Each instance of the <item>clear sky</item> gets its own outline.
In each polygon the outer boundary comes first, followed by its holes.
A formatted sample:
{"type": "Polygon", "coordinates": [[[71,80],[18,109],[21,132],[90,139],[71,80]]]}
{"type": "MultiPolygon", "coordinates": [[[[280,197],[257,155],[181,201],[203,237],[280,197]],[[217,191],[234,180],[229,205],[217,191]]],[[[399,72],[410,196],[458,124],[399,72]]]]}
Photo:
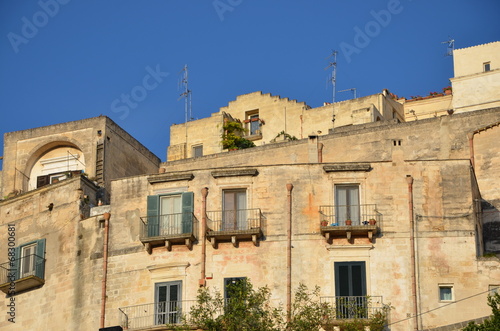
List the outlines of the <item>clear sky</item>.
{"type": "MultiPolygon", "coordinates": [[[[185,122],[184,101],[179,99],[180,70],[187,64],[189,68],[189,87],[192,91],[192,118],[203,118],[218,110],[239,95],[257,91],[304,101],[313,108],[332,101],[332,87],[327,85],[330,69],[325,70],[332,58],[326,58],[337,49],[337,91],[356,88],[357,97],[375,94],[386,88],[399,96],[426,95],[431,91],[441,91],[453,76],[452,57],[445,57],[447,45],[441,43],[452,37],[457,49],[500,40],[500,0],[467,1],[463,0],[311,0],[147,0],[44,0],[36,1],[0,0],[0,131],[3,156],[3,133],[104,115],[112,119],[164,161],[169,140],[169,125],[185,122]]],[[[337,101],[354,97],[352,91],[337,92],[337,101]]]]}

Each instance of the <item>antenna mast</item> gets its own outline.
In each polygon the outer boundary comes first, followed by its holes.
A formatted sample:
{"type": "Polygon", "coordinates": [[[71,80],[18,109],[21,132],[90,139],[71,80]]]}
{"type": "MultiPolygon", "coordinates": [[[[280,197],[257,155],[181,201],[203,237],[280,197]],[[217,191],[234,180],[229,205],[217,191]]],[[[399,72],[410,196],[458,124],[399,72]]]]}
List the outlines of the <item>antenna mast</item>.
{"type": "Polygon", "coordinates": [[[356,90],[356,88],[348,88],[350,89],[345,89],[337,92],[340,92],[353,91],[354,99],[358,98],[357,97],[356,90]]]}
{"type": "Polygon", "coordinates": [[[335,101],[336,95],[336,78],[337,58],[337,53],[339,53],[335,50],[333,50],[331,55],[325,59],[328,59],[332,57],[334,58],[334,61],[333,62],[329,62],[329,64],[325,69],[325,70],[331,67],[333,68],[332,71],[331,79],[330,79],[332,86],[332,103],[336,102],[335,101]]]}
{"type": "Polygon", "coordinates": [[[183,69],[181,71],[182,77],[180,83],[182,87],[183,91],[180,95],[179,101],[181,98],[185,98],[185,121],[186,123],[191,120],[193,119],[192,116],[192,102],[191,95],[192,91],[188,89],[188,67],[186,64],[183,69]]]}
{"type": "Polygon", "coordinates": [[[454,46],[454,38],[453,40],[450,36],[447,41],[441,42],[443,44],[447,44],[447,51],[445,55],[446,56],[453,56],[454,46]]]}

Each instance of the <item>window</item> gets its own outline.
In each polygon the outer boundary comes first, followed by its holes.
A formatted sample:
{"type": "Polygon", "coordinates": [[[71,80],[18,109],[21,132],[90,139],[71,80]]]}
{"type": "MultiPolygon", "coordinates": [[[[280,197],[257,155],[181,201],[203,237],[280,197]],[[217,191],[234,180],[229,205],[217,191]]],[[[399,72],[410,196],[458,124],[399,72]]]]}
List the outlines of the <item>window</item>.
{"type": "Polygon", "coordinates": [[[491,63],[490,62],[487,62],[483,63],[483,71],[486,72],[490,71],[491,69],[491,65],[490,67],[491,63]]]}
{"type": "Polygon", "coordinates": [[[335,185],[335,210],[336,222],[340,225],[345,225],[347,220],[351,220],[352,225],[360,225],[360,215],[359,192],[359,185],[335,185]]]}
{"type": "Polygon", "coordinates": [[[203,156],[203,145],[197,145],[192,147],[192,156],[196,158],[196,157],[200,157],[203,156]]]}
{"type": "Polygon", "coordinates": [[[222,231],[235,230],[244,230],[248,229],[247,214],[247,198],[246,189],[233,189],[229,190],[224,190],[223,193],[222,231]]]}
{"type": "Polygon", "coordinates": [[[44,279],[44,268],[45,246],[45,238],[37,241],[28,243],[20,246],[16,248],[15,252],[16,258],[17,275],[16,279],[20,279],[31,276],[35,276],[44,279]]]}
{"type": "Polygon", "coordinates": [[[14,248],[14,260],[1,265],[0,266],[0,270],[10,270],[10,272],[0,272],[0,290],[8,295],[12,294],[11,282],[15,282],[15,287],[14,291],[17,293],[43,285],[45,282],[44,278],[45,266],[45,239],[41,239],[35,241],[29,242],[14,248]]]}
{"type": "Polygon", "coordinates": [[[261,135],[260,128],[259,110],[254,110],[252,111],[246,112],[246,121],[244,122],[248,123],[247,127],[249,136],[250,135],[261,135]]]}
{"type": "Polygon", "coordinates": [[[230,299],[231,297],[232,286],[237,285],[241,282],[247,278],[245,277],[233,277],[231,278],[224,278],[224,298],[226,301],[230,299]]]}
{"type": "Polygon", "coordinates": [[[451,284],[440,284],[439,287],[439,300],[442,301],[452,301],[454,300],[453,293],[453,285],[451,284]]]}
{"type": "Polygon", "coordinates": [[[182,281],[174,281],[170,282],[164,282],[155,284],[155,325],[176,324],[181,322],[181,315],[182,301],[181,299],[182,281]]]}
{"type": "Polygon", "coordinates": [[[334,262],[335,277],[336,303],[337,315],[341,318],[364,318],[367,314],[367,308],[366,285],[365,262],[361,261],[361,262],[334,262]]]}
{"type": "Polygon", "coordinates": [[[148,237],[174,235],[188,233],[192,233],[193,229],[193,212],[194,208],[193,201],[194,196],[192,192],[184,192],[182,193],[164,195],[156,195],[148,196],[147,201],[147,229],[148,237]]]}

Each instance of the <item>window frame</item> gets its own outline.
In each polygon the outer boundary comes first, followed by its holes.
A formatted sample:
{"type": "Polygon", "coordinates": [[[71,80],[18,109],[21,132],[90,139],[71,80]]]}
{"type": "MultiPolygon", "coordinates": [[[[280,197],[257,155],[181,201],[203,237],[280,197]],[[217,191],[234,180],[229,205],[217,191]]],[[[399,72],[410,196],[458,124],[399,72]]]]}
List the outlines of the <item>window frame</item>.
{"type": "Polygon", "coordinates": [[[340,225],[345,225],[345,221],[350,219],[352,221],[352,225],[361,225],[361,185],[358,183],[334,183],[334,195],[335,217],[335,222],[340,225]],[[340,189],[346,189],[350,191],[355,188],[357,192],[357,204],[352,204],[350,200],[352,198],[350,194],[346,193],[345,197],[346,203],[343,205],[340,204],[340,200],[341,196],[340,189]],[[344,208],[346,215],[340,215],[344,208]],[[340,207],[344,207],[343,209],[340,207]]]}
{"type": "Polygon", "coordinates": [[[247,123],[247,127],[246,128],[248,131],[248,135],[252,136],[256,136],[261,135],[260,120],[260,116],[259,109],[253,109],[255,110],[247,111],[245,113],[245,119],[247,123]]]}
{"type": "Polygon", "coordinates": [[[15,268],[16,272],[15,276],[15,280],[19,280],[28,277],[33,276],[37,277],[41,279],[45,279],[45,252],[46,242],[45,238],[31,241],[18,246],[14,248],[15,268]],[[34,269],[26,273],[22,272],[22,261],[25,257],[23,253],[24,249],[29,247],[35,247],[35,254],[29,254],[34,256],[33,260],[34,258],[32,269],[34,269]]]}
{"type": "Polygon", "coordinates": [[[197,145],[193,145],[192,148],[192,156],[193,158],[202,157],[203,155],[203,144],[199,144],[197,145]],[[198,154],[197,152],[198,150],[198,154]]]}
{"type": "Polygon", "coordinates": [[[161,229],[160,222],[161,216],[161,197],[170,196],[181,195],[181,210],[182,216],[180,233],[193,233],[193,227],[194,197],[194,193],[189,191],[185,192],[175,192],[164,194],[151,195],[147,196],[147,236],[150,237],[162,236],[160,229],[161,229]]]}
{"type": "Polygon", "coordinates": [[[174,280],[176,281],[159,282],[155,283],[154,304],[154,319],[155,325],[172,324],[176,324],[180,323],[181,319],[180,313],[182,309],[182,280],[174,280]],[[172,293],[171,290],[173,286],[177,286],[177,300],[173,300],[159,301],[160,291],[160,287],[166,287],[166,298],[170,298],[172,293]],[[171,304],[167,308],[167,302],[171,304]],[[162,308],[162,302],[166,302],[165,303],[162,308]],[[172,312],[172,308],[176,310],[172,312]],[[173,301],[176,304],[172,304],[173,301]]]}
{"type": "Polygon", "coordinates": [[[487,62],[483,62],[483,72],[487,72],[491,71],[491,62],[489,61],[487,62]]]}
{"type": "Polygon", "coordinates": [[[248,213],[249,197],[247,188],[241,187],[243,188],[234,188],[222,189],[222,215],[221,226],[223,230],[241,230],[247,229],[248,225],[248,213]],[[233,193],[234,197],[232,203],[234,207],[233,209],[229,209],[227,205],[226,194],[233,193]],[[240,207],[237,193],[244,193],[245,197],[244,202],[244,208],[240,207]]]}
{"type": "Polygon", "coordinates": [[[442,283],[438,284],[438,298],[439,302],[444,302],[446,303],[453,302],[455,301],[454,284],[450,283],[442,283]],[[450,294],[451,298],[449,299],[443,299],[442,296],[443,293],[440,291],[443,289],[450,289],[450,294]]]}

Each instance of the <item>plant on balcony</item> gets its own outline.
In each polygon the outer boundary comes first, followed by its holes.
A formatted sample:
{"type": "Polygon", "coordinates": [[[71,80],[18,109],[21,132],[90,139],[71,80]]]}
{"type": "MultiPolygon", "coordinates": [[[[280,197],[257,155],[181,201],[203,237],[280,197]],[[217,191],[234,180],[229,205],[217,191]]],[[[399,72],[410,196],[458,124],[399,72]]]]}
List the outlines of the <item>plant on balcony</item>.
{"type": "Polygon", "coordinates": [[[242,136],[247,130],[242,126],[241,122],[237,121],[226,121],[223,126],[222,143],[223,149],[235,150],[240,149],[244,149],[252,147],[255,147],[255,144],[251,141],[242,137],[242,136]]]}
{"type": "Polygon", "coordinates": [[[352,225],[352,221],[349,219],[348,218],[345,222],[345,225],[349,226],[352,225]]]}
{"type": "Polygon", "coordinates": [[[323,220],[322,222],[321,220],[321,226],[327,226],[328,225],[328,221],[327,220],[323,220]]]}

